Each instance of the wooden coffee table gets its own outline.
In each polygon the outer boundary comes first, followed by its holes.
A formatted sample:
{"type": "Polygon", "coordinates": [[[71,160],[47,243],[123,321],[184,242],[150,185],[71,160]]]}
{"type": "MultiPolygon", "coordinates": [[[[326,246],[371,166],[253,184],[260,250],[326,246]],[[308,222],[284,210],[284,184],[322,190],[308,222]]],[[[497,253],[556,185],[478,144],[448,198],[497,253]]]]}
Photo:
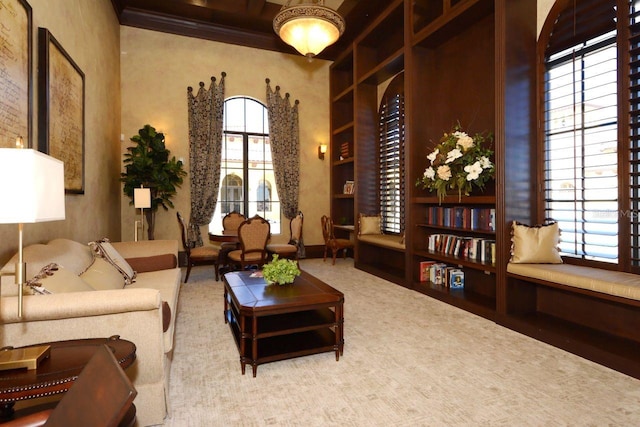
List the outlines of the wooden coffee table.
{"type": "Polygon", "coordinates": [[[304,271],[296,279],[292,285],[267,285],[263,277],[245,271],[224,274],[224,307],[225,323],[229,324],[239,351],[242,373],[245,374],[246,365],[251,364],[254,378],[257,373],[257,366],[264,363],[325,352],[335,352],[336,362],[343,353],[344,343],[343,331],[344,317],[343,309],[344,297],[342,293],[304,271]]]}

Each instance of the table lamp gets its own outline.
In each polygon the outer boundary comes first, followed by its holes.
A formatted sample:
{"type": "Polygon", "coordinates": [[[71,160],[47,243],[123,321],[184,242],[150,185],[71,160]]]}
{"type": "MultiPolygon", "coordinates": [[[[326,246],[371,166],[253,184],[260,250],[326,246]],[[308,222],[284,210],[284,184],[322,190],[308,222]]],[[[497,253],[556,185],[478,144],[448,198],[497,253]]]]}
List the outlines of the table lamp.
{"type": "MultiPolygon", "coordinates": [[[[141,210],[141,231],[142,237],[144,232],[144,208],[151,208],[151,197],[150,188],[144,188],[141,184],[141,188],[134,188],[134,207],[141,210]]],[[[134,226],[134,240],[138,242],[138,221],[135,221],[134,226]]]]}
{"type": "Polygon", "coordinates": [[[23,258],[23,223],[45,222],[65,219],[64,167],[63,162],[33,149],[9,148],[0,148],[0,201],[0,224],[18,224],[18,243],[19,247],[18,258],[13,274],[19,287],[18,298],[19,302],[18,316],[22,318],[23,286],[25,282],[26,268],[23,258]]]}

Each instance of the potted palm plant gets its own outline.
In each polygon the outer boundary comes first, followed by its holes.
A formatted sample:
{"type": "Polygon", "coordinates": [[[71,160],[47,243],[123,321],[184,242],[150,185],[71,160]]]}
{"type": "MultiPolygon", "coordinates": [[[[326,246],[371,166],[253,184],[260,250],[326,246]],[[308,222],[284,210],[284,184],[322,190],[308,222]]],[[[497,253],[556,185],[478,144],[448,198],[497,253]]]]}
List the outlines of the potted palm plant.
{"type": "Polygon", "coordinates": [[[124,184],[123,188],[124,194],[130,198],[130,205],[134,204],[134,189],[142,186],[150,188],[151,196],[151,208],[145,211],[145,216],[148,226],[148,240],[154,240],[155,214],[160,206],[165,210],[175,207],[171,199],[175,196],[187,173],[183,168],[183,163],[170,156],[170,152],[165,146],[165,135],[147,123],[137,134],[129,139],[135,144],[128,147],[123,160],[125,170],[121,175],[121,180],[124,184]]]}

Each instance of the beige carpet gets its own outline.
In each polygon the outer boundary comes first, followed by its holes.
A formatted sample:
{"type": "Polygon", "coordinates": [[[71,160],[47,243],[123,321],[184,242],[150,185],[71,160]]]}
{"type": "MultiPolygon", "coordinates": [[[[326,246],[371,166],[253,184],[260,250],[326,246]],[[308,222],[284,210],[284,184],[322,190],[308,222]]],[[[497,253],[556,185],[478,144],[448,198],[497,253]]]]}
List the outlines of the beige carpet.
{"type": "Polygon", "coordinates": [[[333,352],[261,365],[256,378],[252,377],[250,367],[242,376],[236,346],[223,317],[222,284],[211,279],[211,268],[203,267],[194,268],[189,283],[182,287],[176,330],[175,352],[171,375],[171,413],[165,424],[173,427],[210,426],[588,426],[640,426],[640,381],[616,372],[501,327],[489,321],[354,269],[351,259],[339,260],[334,267],[320,260],[302,260],[303,268],[345,293],[345,348],[343,357],[336,363],[333,352]]]}

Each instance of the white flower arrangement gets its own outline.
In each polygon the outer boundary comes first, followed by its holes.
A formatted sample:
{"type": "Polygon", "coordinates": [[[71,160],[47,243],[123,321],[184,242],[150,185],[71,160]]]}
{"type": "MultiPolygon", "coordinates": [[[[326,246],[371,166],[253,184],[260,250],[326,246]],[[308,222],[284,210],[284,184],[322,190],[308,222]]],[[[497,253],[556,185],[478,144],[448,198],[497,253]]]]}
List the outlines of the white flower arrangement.
{"type": "Polygon", "coordinates": [[[415,184],[430,191],[436,191],[440,203],[449,190],[457,190],[460,200],[463,194],[468,196],[473,188],[483,189],[486,183],[494,176],[495,168],[491,160],[493,153],[491,149],[482,147],[482,143],[493,141],[492,135],[485,136],[477,133],[473,138],[462,130],[458,123],[452,133],[445,133],[436,147],[427,157],[430,163],[425,170],[422,177],[415,184]]]}

